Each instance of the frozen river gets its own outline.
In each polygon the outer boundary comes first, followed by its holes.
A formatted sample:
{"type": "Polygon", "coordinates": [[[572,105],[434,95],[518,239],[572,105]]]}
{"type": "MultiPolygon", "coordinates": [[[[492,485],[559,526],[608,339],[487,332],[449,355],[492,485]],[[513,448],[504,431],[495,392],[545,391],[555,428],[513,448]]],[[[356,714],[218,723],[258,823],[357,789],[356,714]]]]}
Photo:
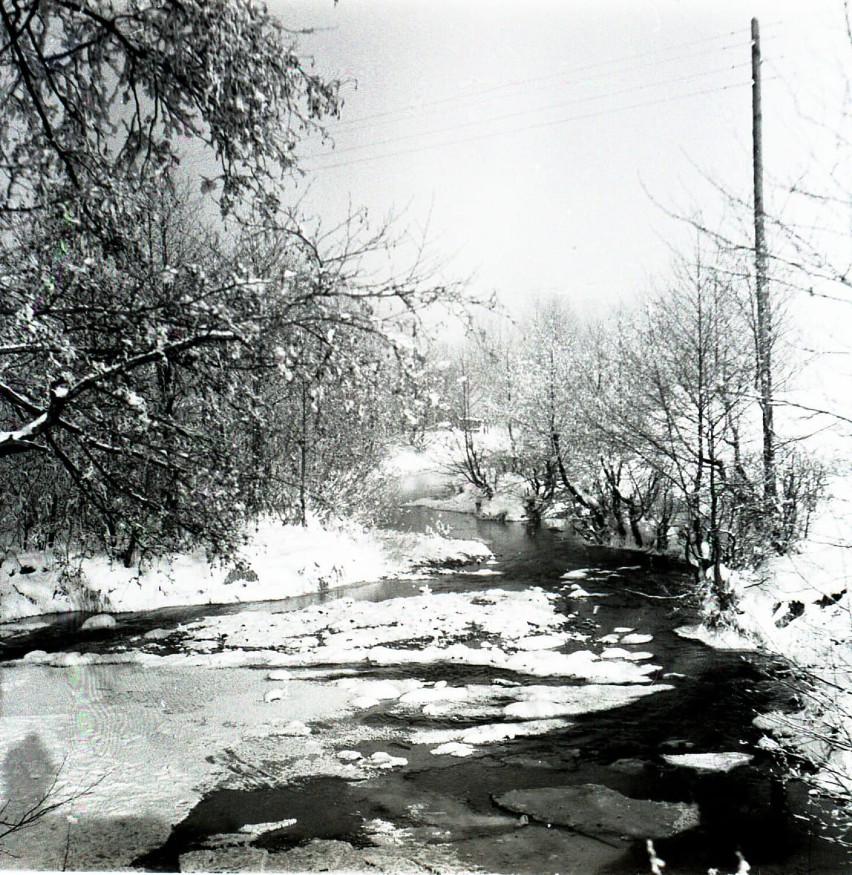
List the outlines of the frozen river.
{"type": "Polygon", "coordinates": [[[3,664],[0,736],[6,794],[21,811],[49,792],[52,800],[83,794],[6,841],[5,868],[287,869],[316,870],[632,873],[649,871],[644,838],[651,837],[672,873],[734,872],[739,849],[759,873],[847,872],[841,849],[820,839],[801,785],[783,782],[751,723],[755,713],[785,706],[788,694],[769,663],[737,652],[717,652],[675,634],[674,628],[692,621],[682,568],[645,556],[583,546],[561,533],[419,509],[401,515],[396,524],[419,529],[440,524],[456,537],[484,539],[494,551],[497,564],[282,602],[215,609],[198,607],[123,618],[119,629],[83,634],[77,618],[57,618],[53,628],[17,638],[5,655],[18,658],[37,646],[48,653],[3,664]],[[696,754],[724,754],[719,763],[696,754]]]}

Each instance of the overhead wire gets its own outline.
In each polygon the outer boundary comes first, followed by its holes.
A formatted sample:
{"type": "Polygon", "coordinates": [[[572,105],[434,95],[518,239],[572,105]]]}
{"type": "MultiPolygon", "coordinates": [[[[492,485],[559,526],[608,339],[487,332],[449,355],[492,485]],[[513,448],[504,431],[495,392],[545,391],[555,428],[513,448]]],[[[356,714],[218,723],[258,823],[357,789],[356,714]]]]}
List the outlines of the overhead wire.
{"type": "Polygon", "coordinates": [[[303,165],[303,169],[308,172],[336,169],[374,161],[397,157],[457,145],[534,130],[538,130],[559,125],[662,104],[672,101],[719,93],[737,88],[751,87],[751,80],[744,82],[729,84],[648,101],[537,123],[495,132],[490,132],[443,142],[425,145],[389,153],[367,156],[329,164],[313,166],[303,165]]]}
{"type": "Polygon", "coordinates": [[[367,143],[354,145],[332,150],[312,157],[319,159],[395,143],[417,138],[433,136],[475,126],[493,123],[549,111],[592,101],[601,101],[625,94],[652,89],[665,85],[681,83],[720,73],[724,73],[750,66],[750,60],[742,63],[706,70],[687,76],[679,76],[647,83],[643,83],[599,94],[588,95],[539,107],[531,107],[527,109],[501,115],[466,121],[450,126],[427,131],[401,135],[367,143]]]}
{"type": "MultiPolygon", "coordinates": [[[[462,101],[462,105],[467,105],[471,99],[510,89],[558,79],[570,75],[620,64],[629,61],[653,58],[649,62],[635,66],[639,68],[663,64],[741,48],[743,44],[739,42],[728,45],[671,57],[660,57],[666,53],[684,47],[727,38],[747,33],[746,29],[728,32],[714,36],[673,45],[665,49],[642,52],[590,64],[565,68],[547,75],[511,81],[426,102],[415,103],[386,110],[357,118],[340,120],[335,125],[336,129],[357,127],[387,117],[462,101]]],[[[612,75],[611,73],[604,73],[585,81],[592,81],[612,75]]]]}

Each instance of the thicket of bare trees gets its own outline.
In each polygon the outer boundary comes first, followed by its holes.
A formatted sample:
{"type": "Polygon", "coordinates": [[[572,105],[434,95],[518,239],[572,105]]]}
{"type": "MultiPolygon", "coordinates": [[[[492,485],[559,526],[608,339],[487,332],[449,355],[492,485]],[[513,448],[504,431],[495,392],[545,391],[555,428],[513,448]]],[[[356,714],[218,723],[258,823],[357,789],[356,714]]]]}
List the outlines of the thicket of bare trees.
{"type": "Polygon", "coordinates": [[[511,472],[525,479],[529,517],[558,513],[568,516],[579,534],[598,543],[618,542],[640,547],[677,551],[698,569],[710,571],[710,588],[720,611],[731,606],[723,567],[756,566],[768,553],[783,552],[805,533],[825,478],[821,465],[795,444],[778,441],[778,516],[766,511],[751,294],[748,283],[732,270],[726,253],[715,250],[698,253],[675,266],[669,284],[632,307],[597,321],[579,320],[562,299],[540,300],[515,327],[487,328],[468,342],[476,350],[465,353],[465,418],[481,416],[506,433],[500,449],[487,451],[472,432],[465,437],[478,468],[474,483],[486,472],[511,472]]]}

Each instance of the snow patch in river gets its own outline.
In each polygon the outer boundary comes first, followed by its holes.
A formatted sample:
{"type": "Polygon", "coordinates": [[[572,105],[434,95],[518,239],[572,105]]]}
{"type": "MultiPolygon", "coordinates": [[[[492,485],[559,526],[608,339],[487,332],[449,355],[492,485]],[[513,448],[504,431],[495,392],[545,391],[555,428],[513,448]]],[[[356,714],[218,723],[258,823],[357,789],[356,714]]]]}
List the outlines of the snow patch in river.
{"type": "Polygon", "coordinates": [[[519,722],[509,722],[493,723],[448,729],[423,729],[415,731],[410,738],[414,744],[430,745],[434,744],[441,745],[456,743],[474,746],[502,741],[520,737],[530,737],[545,734],[554,730],[567,728],[572,725],[569,721],[548,719],[519,722]]]}
{"type": "Polygon", "coordinates": [[[447,742],[429,751],[435,755],[448,755],[458,757],[464,757],[469,756],[476,752],[476,748],[472,745],[459,742],[447,742]]]}
{"type": "Polygon", "coordinates": [[[239,828],[239,832],[250,834],[253,838],[262,834],[292,826],[297,823],[297,819],[290,818],[274,822],[254,823],[246,824],[239,828]]]}
{"type": "Polygon", "coordinates": [[[636,633],[631,633],[623,636],[620,642],[622,644],[632,645],[645,644],[651,642],[654,636],[650,634],[636,633]]]}
{"type": "Polygon", "coordinates": [[[603,650],[599,656],[603,659],[624,659],[634,661],[642,661],[653,657],[654,653],[643,651],[629,651],[623,648],[617,647],[610,647],[603,650]]]}
{"type": "Polygon", "coordinates": [[[752,754],[737,752],[713,752],[711,753],[670,754],[664,754],[662,759],[671,765],[680,766],[702,772],[728,772],[735,768],[749,764],[754,759],[752,754]]]}
{"type": "Polygon", "coordinates": [[[624,706],[645,696],[674,689],[670,684],[621,686],[588,684],[580,687],[541,685],[525,687],[517,692],[517,701],[504,707],[503,712],[507,718],[524,720],[574,716],[624,706]]]}

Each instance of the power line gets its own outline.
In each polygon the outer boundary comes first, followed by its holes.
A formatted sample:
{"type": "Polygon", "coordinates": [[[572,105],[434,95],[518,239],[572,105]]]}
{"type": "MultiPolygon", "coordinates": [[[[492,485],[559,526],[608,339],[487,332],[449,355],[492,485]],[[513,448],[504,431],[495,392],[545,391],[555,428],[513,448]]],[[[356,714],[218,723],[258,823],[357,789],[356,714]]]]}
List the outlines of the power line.
{"type": "Polygon", "coordinates": [[[514,128],[499,132],[487,133],[395,152],[353,159],[337,163],[303,168],[309,172],[313,172],[351,166],[358,164],[408,155],[439,148],[479,141],[486,139],[550,127],[558,125],[666,103],[671,101],[718,93],[736,88],[751,87],[751,81],[749,81],[697,91],[605,110],[567,117],[546,122],[514,128]]]}
{"type": "Polygon", "coordinates": [[[680,76],[631,86],[597,95],[589,95],[540,107],[533,107],[515,112],[481,119],[475,119],[450,126],[428,131],[401,135],[374,142],[349,146],[314,156],[314,158],[330,157],[359,150],[368,149],[413,139],[432,136],[478,125],[488,124],[593,101],[600,101],[624,94],[647,90],[665,85],[684,82],[720,73],[724,73],[750,66],[750,62],[743,62],[700,72],[689,76],[680,76]]]}
{"type": "MultiPolygon", "coordinates": [[[[739,35],[748,32],[743,29],[697,40],[683,42],[662,50],[655,50],[637,53],[582,66],[567,68],[542,77],[535,77],[508,82],[438,99],[425,103],[413,104],[386,110],[356,119],[342,120],[337,123],[338,127],[354,127],[382,118],[425,108],[429,108],[485,95],[521,86],[547,81],[576,73],[581,73],[630,61],[652,57],[655,60],[637,66],[641,67],[667,63],[735,49],[743,49],[742,42],[672,57],[660,57],[661,52],[667,52],[690,46],[739,35]]],[[[604,73],[603,78],[612,74],[604,73]]]]}

